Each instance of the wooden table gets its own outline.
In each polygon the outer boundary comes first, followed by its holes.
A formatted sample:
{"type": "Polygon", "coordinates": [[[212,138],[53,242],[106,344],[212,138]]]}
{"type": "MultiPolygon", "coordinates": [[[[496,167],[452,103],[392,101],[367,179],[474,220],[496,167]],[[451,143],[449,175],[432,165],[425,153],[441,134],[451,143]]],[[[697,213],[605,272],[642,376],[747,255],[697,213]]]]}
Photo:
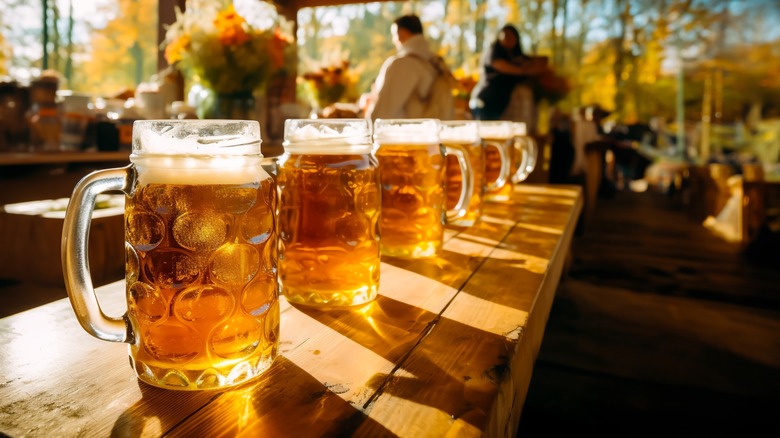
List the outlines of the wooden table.
{"type": "MultiPolygon", "coordinates": [[[[0,320],[0,432],[13,436],[290,436],[514,436],[550,309],[582,206],[581,189],[569,186],[546,187],[520,184],[511,202],[487,204],[483,223],[468,229],[449,229],[443,253],[437,258],[421,261],[383,259],[380,295],[374,303],[357,310],[333,312],[299,310],[282,301],[280,356],[261,378],[231,390],[214,392],[180,392],[158,389],[139,383],[128,365],[127,346],[95,340],[80,328],[66,299],[0,320]]],[[[101,302],[107,314],[123,313],[124,283],[118,282],[99,289],[101,302]]]]}

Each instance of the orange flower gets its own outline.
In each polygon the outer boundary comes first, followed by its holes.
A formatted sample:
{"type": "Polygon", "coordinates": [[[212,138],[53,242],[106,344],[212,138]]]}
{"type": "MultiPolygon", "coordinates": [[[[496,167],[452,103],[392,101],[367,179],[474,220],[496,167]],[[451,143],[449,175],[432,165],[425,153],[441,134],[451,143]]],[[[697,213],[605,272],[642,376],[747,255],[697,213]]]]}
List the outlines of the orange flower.
{"type": "Polygon", "coordinates": [[[179,61],[183,60],[183,54],[189,47],[191,41],[189,36],[185,34],[175,40],[166,46],[164,55],[168,63],[172,65],[179,61]]]}
{"type": "Polygon", "coordinates": [[[245,31],[246,20],[236,12],[232,3],[224,10],[220,12],[214,20],[214,24],[218,32],[219,41],[224,45],[240,45],[250,40],[250,35],[245,31]]]}
{"type": "Polygon", "coordinates": [[[277,28],[269,42],[269,53],[274,67],[278,68],[284,65],[284,51],[286,47],[290,42],[284,34],[277,28]]]}

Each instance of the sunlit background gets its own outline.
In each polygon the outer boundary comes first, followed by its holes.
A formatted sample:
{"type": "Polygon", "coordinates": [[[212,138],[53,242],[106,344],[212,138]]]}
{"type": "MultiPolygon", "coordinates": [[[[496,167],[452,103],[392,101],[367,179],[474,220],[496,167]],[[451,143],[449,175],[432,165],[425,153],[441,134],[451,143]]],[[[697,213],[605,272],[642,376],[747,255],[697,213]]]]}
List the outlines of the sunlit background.
{"type": "MultiPolygon", "coordinates": [[[[430,40],[461,78],[477,76],[479,56],[503,24],[513,24],[521,31],[523,48],[527,54],[546,56],[558,72],[567,78],[572,91],[559,105],[566,110],[579,106],[597,104],[615,113],[622,122],[646,121],[653,116],[675,117],[676,92],[682,90],[687,119],[701,119],[704,95],[714,104],[713,122],[731,123],[749,117],[751,109],[764,115],[777,113],[780,100],[780,2],[773,0],[434,0],[426,1],[362,3],[328,7],[304,8],[297,12],[298,74],[346,61],[357,82],[353,94],[367,91],[385,57],[394,51],[388,32],[391,21],[400,14],[414,12],[421,16],[430,40]]],[[[157,71],[157,0],[0,0],[0,73],[25,82],[45,68],[59,71],[65,80],[61,87],[106,96],[132,89],[157,71]],[[44,56],[44,33],[48,44],[44,56]]],[[[241,6],[250,11],[253,0],[244,0],[241,6]]]]}

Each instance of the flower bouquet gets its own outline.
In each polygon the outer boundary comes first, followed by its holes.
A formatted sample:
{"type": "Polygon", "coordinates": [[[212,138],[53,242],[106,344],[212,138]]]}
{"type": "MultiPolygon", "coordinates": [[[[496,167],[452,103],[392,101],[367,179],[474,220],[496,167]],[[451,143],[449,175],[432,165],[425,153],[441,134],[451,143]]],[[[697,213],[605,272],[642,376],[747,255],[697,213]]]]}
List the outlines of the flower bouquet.
{"type": "Polygon", "coordinates": [[[303,74],[301,83],[304,88],[301,94],[308,97],[312,106],[319,109],[323,109],[338,102],[353,101],[358,98],[356,88],[358,81],[357,75],[349,69],[349,61],[345,60],[337,64],[332,66],[323,67],[317,70],[303,74]]]}
{"type": "Polygon", "coordinates": [[[177,9],[176,13],[177,19],[167,30],[164,44],[166,60],[217,97],[250,99],[255,91],[261,90],[271,75],[283,68],[288,58],[292,40],[292,25],[280,15],[272,4],[257,0],[248,5],[246,14],[239,14],[232,0],[188,0],[185,12],[177,9]]]}

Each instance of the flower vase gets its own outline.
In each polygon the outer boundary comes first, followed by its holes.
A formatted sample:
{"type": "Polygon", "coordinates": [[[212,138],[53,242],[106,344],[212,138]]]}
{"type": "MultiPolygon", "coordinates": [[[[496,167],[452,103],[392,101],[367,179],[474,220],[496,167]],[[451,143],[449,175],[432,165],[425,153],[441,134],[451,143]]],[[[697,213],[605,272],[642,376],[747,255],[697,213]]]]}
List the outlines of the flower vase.
{"type": "Polygon", "coordinates": [[[218,93],[210,90],[204,95],[197,108],[197,114],[200,119],[222,119],[245,120],[254,120],[259,122],[262,134],[266,135],[266,105],[267,107],[265,94],[256,95],[249,91],[230,93],[218,93]]]}
{"type": "Polygon", "coordinates": [[[226,94],[209,91],[205,97],[201,100],[197,110],[198,117],[202,119],[225,119],[248,120],[256,120],[256,104],[254,96],[251,92],[239,92],[226,94]]]}

